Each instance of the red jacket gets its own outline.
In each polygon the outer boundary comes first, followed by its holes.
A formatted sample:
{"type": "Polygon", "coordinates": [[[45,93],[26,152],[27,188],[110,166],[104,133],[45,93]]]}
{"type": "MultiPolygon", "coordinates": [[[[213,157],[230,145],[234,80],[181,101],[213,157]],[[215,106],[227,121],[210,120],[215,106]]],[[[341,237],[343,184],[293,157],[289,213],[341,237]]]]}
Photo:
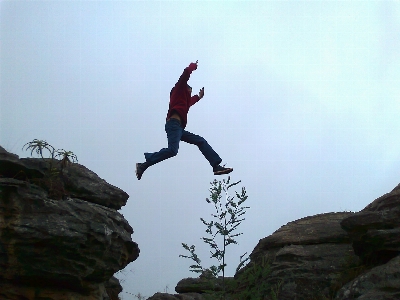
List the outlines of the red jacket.
{"type": "Polygon", "coordinates": [[[198,95],[192,97],[187,87],[187,83],[193,70],[197,69],[197,64],[192,63],[186,68],[185,68],[177,83],[175,85],[171,90],[170,95],[169,109],[167,115],[167,119],[169,119],[173,113],[177,113],[181,119],[181,126],[185,129],[187,122],[187,115],[190,107],[194,104],[200,99],[198,95]]]}

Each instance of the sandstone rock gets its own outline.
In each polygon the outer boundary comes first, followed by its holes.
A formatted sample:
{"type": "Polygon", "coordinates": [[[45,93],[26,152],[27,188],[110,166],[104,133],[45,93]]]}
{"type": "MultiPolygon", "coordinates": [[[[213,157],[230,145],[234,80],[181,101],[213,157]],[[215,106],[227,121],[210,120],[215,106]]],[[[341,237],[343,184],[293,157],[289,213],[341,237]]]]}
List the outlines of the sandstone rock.
{"type": "Polygon", "coordinates": [[[84,166],[76,163],[70,164],[61,170],[60,160],[56,160],[32,158],[23,158],[19,159],[17,155],[7,152],[4,148],[0,147],[0,177],[4,177],[27,180],[48,190],[51,187],[53,191],[58,192],[48,196],[56,199],[60,199],[64,196],[80,199],[118,210],[125,205],[129,197],[129,195],[120,189],[108,183],[102,179],[95,173],[84,166]],[[59,174],[46,180],[42,178],[49,175],[51,165],[59,174]]]}
{"type": "Polygon", "coordinates": [[[385,263],[400,254],[400,190],[397,186],[393,191],[380,197],[367,206],[361,211],[345,219],[341,222],[342,228],[347,231],[352,240],[355,253],[362,259],[364,263],[375,266],[385,263]]]}
{"type": "Polygon", "coordinates": [[[121,214],[114,210],[78,199],[69,198],[65,201],[58,201],[45,198],[46,192],[36,186],[20,181],[2,178],[0,182],[0,267],[2,280],[11,282],[16,281],[23,284],[37,286],[41,284],[66,287],[79,291],[91,290],[92,283],[98,284],[107,281],[116,272],[138,257],[139,251],[137,244],[132,241],[130,235],[134,232],[121,214]]]}
{"type": "MultiPolygon", "coordinates": [[[[204,293],[208,291],[223,291],[223,281],[222,277],[216,278],[207,278],[201,277],[199,278],[187,278],[180,280],[175,288],[176,292],[181,294],[186,293],[204,293]]],[[[227,284],[234,279],[232,277],[225,277],[225,285],[229,285],[227,284]]]]}
{"type": "Polygon", "coordinates": [[[21,159],[0,147],[0,299],[17,300],[35,300],[39,299],[54,300],[117,300],[122,288],[117,279],[112,277],[115,272],[122,269],[140,255],[138,245],[131,240],[132,228],[120,213],[115,210],[126,204],[128,196],[125,192],[111,185],[83,166],[76,164],[68,165],[61,173],[59,165],[55,176],[49,173],[49,161],[41,159],[21,159]],[[53,197],[50,192],[55,189],[61,191],[63,197],[53,197]]]}
{"type": "Polygon", "coordinates": [[[279,293],[279,300],[309,299],[329,297],[331,292],[331,287],[335,285],[338,277],[348,259],[356,259],[348,235],[340,226],[340,222],[347,217],[353,213],[328,213],[305,218],[289,223],[278,230],[271,235],[261,240],[250,255],[251,263],[234,277],[245,283],[240,275],[252,268],[256,269],[261,266],[265,271],[254,284],[268,288],[269,292],[279,293]]]}
{"type": "Polygon", "coordinates": [[[17,155],[7,152],[4,148],[0,146],[0,177],[4,177],[20,179],[33,178],[41,178],[45,176],[44,170],[37,165],[31,166],[33,165],[27,165],[22,161],[21,161],[17,155]]]}
{"type": "Polygon", "coordinates": [[[367,300],[378,299],[400,299],[400,208],[400,184],[390,192],[378,198],[368,205],[361,211],[344,219],[341,223],[342,228],[346,230],[351,238],[353,247],[356,254],[361,258],[365,268],[370,270],[366,271],[344,286],[337,294],[337,299],[363,299],[367,300]]]}
{"type": "Polygon", "coordinates": [[[119,281],[116,277],[114,277],[114,276],[110,278],[108,282],[105,283],[105,287],[107,294],[110,299],[111,300],[120,300],[118,296],[122,291],[123,289],[119,281]]]}
{"type": "Polygon", "coordinates": [[[258,253],[266,250],[293,244],[299,244],[304,245],[328,243],[349,243],[350,241],[349,237],[345,231],[340,227],[340,221],[354,214],[350,212],[344,212],[342,213],[331,213],[321,214],[309,217],[306,217],[289,223],[283,226],[271,235],[260,240],[258,244],[252,252],[251,257],[255,257],[258,253]]]}
{"type": "Polygon", "coordinates": [[[46,287],[26,286],[13,283],[4,282],[0,281],[0,299],[5,300],[40,300],[44,299],[49,300],[118,300],[116,299],[111,299],[108,295],[105,289],[103,284],[98,285],[96,289],[84,294],[72,291],[68,289],[64,289],[60,287],[46,287]]]}
{"type": "Polygon", "coordinates": [[[400,299],[400,257],[398,256],[387,263],[383,265],[375,267],[343,286],[338,292],[335,299],[346,300],[354,299],[365,300],[380,300],[378,299],[393,300],[400,299]]]}
{"type": "Polygon", "coordinates": [[[76,164],[72,164],[66,168],[63,173],[63,177],[65,181],[65,187],[71,197],[75,197],[81,199],[115,209],[119,209],[126,204],[129,197],[129,195],[120,189],[108,183],[93,172],[82,165],[76,164]]]}
{"type": "Polygon", "coordinates": [[[174,294],[176,295],[173,295],[165,293],[157,293],[150,297],[146,300],[202,300],[204,299],[201,294],[191,293],[184,294],[180,295],[174,294]]]}

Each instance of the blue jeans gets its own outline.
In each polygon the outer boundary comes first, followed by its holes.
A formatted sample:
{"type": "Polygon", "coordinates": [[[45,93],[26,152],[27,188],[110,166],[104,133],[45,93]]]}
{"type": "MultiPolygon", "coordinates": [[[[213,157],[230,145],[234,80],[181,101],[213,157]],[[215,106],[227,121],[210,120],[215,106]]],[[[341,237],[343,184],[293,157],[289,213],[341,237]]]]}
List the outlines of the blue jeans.
{"type": "Polygon", "coordinates": [[[217,154],[203,137],[196,135],[185,130],[180,126],[180,121],[176,119],[172,118],[166,122],[165,126],[165,130],[167,134],[168,142],[168,148],[164,148],[157,152],[151,153],[145,153],[146,162],[151,166],[161,161],[172,157],[177,155],[179,147],[179,142],[183,141],[197,146],[204,156],[209,162],[212,167],[219,165],[222,161],[218,154],[217,154]]]}

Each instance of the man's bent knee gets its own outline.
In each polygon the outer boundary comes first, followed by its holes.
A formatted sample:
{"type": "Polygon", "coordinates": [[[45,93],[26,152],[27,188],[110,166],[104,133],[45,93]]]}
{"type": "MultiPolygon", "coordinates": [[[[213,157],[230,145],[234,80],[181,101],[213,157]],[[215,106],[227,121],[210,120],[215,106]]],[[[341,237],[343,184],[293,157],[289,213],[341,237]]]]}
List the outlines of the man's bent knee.
{"type": "Polygon", "coordinates": [[[176,148],[168,148],[168,153],[169,157],[173,157],[177,155],[178,153],[178,149],[176,148]]]}

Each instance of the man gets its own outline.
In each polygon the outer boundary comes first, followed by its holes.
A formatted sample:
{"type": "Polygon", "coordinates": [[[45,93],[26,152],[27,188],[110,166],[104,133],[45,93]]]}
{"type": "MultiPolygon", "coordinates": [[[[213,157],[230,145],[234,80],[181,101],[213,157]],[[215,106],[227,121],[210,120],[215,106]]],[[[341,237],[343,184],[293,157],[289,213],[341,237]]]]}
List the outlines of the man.
{"type": "Polygon", "coordinates": [[[187,122],[187,115],[190,107],[200,100],[204,95],[204,86],[200,91],[198,95],[191,96],[192,89],[187,83],[192,72],[197,69],[198,60],[196,63],[191,63],[183,72],[178,81],[172,89],[170,93],[170,99],[169,108],[166,119],[165,130],[167,134],[168,142],[168,148],[164,148],[157,152],[151,153],[144,153],[146,159],[145,163],[136,163],[136,175],[139,181],[145,170],[149,167],[161,161],[177,155],[179,147],[179,141],[183,141],[197,146],[213,168],[214,175],[228,174],[234,170],[231,168],[225,168],[219,164],[223,161],[203,137],[196,135],[185,130],[187,122]]]}

